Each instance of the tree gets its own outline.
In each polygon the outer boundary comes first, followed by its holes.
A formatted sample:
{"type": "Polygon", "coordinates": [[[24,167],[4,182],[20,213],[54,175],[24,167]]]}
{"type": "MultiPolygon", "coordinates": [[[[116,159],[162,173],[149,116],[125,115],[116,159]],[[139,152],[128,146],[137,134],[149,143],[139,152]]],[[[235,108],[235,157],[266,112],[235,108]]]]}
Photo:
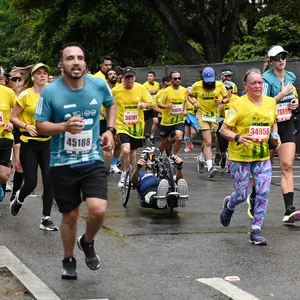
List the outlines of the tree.
{"type": "Polygon", "coordinates": [[[191,64],[207,62],[220,62],[231,47],[233,42],[238,23],[240,11],[240,0],[212,0],[208,1],[200,0],[195,1],[173,0],[145,0],[145,2],[161,19],[167,26],[178,51],[182,54],[186,62],[191,64]],[[203,46],[204,56],[202,56],[186,41],[189,38],[203,46]]]}

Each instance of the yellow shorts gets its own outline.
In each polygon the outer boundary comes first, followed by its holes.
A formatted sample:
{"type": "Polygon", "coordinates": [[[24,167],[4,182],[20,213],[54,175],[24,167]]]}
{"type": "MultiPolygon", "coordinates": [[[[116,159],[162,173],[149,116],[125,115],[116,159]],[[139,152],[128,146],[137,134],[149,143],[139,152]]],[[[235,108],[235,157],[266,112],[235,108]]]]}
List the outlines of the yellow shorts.
{"type": "Polygon", "coordinates": [[[219,117],[216,117],[216,121],[211,121],[213,122],[208,121],[204,121],[202,117],[202,114],[198,112],[197,115],[198,122],[199,128],[200,131],[205,130],[209,130],[213,133],[217,132],[219,126],[218,119],[219,121],[219,117]]]}

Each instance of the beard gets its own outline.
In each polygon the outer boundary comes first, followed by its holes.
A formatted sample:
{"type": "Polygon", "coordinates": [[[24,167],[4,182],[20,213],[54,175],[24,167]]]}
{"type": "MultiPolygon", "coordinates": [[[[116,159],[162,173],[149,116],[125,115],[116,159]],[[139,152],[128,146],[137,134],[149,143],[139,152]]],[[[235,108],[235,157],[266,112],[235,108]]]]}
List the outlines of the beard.
{"type": "Polygon", "coordinates": [[[211,83],[206,83],[204,80],[203,83],[203,88],[206,90],[211,90],[215,89],[216,86],[216,82],[215,81],[211,83]]]}
{"type": "Polygon", "coordinates": [[[113,78],[108,81],[112,84],[116,84],[117,80],[117,78],[113,78]]]}

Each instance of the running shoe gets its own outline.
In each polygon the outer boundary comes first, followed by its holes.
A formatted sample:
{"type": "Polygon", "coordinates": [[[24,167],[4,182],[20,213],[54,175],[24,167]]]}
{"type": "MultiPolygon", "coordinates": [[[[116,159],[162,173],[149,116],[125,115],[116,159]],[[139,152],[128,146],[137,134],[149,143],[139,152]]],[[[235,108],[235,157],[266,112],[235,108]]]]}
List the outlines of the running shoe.
{"type": "Polygon", "coordinates": [[[111,165],[110,169],[110,173],[117,174],[121,174],[121,170],[116,166],[118,165],[111,165]]]}
{"type": "Polygon", "coordinates": [[[189,152],[191,150],[189,146],[185,147],[184,150],[185,152],[189,152]]]}
{"type": "Polygon", "coordinates": [[[10,205],[10,211],[13,216],[17,216],[19,213],[21,209],[24,202],[19,201],[19,195],[20,191],[17,191],[17,192],[14,199],[13,200],[10,205]]]}
{"type": "Polygon", "coordinates": [[[283,218],[283,223],[286,225],[293,224],[295,222],[300,221],[300,211],[295,208],[296,207],[290,206],[287,209],[283,218]]]}
{"type": "Polygon", "coordinates": [[[261,245],[263,246],[268,244],[266,239],[261,235],[261,231],[260,229],[256,229],[251,232],[249,242],[255,245],[261,245]]]}
{"type": "Polygon", "coordinates": [[[150,136],[147,140],[149,141],[150,145],[154,146],[155,144],[155,137],[151,138],[150,136]]]}
{"type": "Polygon", "coordinates": [[[198,156],[197,159],[197,163],[198,161],[197,168],[197,169],[199,173],[203,173],[204,169],[205,162],[200,160],[198,156]]]}
{"type": "Polygon", "coordinates": [[[6,192],[11,192],[12,190],[12,186],[7,183],[6,184],[6,192]]]}
{"type": "Polygon", "coordinates": [[[194,144],[191,142],[190,141],[189,147],[190,149],[194,149],[194,144]]]}
{"type": "Polygon", "coordinates": [[[179,207],[185,207],[187,203],[189,195],[188,194],[188,187],[187,182],[183,179],[179,179],[177,183],[177,192],[179,193],[178,204],[179,207]]]}
{"type": "Polygon", "coordinates": [[[0,184],[0,202],[2,202],[5,196],[2,186],[0,184]]]}
{"type": "Polygon", "coordinates": [[[219,166],[220,164],[221,159],[221,155],[219,153],[215,153],[214,162],[216,166],[219,166]]]}
{"type": "Polygon", "coordinates": [[[252,197],[252,193],[250,193],[247,198],[248,210],[247,209],[248,216],[252,219],[254,219],[254,204],[255,198],[252,197]]]}
{"type": "Polygon", "coordinates": [[[42,218],[41,223],[39,226],[39,227],[41,230],[52,231],[58,231],[58,227],[54,224],[50,217],[51,216],[47,216],[42,218]]]}
{"type": "Polygon", "coordinates": [[[162,179],[159,184],[157,190],[156,196],[155,196],[157,203],[156,203],[158,208],[164,208],[167,204],[167,194],[169,190],[169,184],[168,180],[164,179],[162,179]]]}
{"type": "Polygon", "coordinates": [[[212,166],[208,172],[208,178],[214,178],[217,173],[218,172],[216,168],[213,167],[212,166]]]}
{"type": "Polygon", "coordinates": [[[95,252],[94,245],[94,241],[90,243],[86,242],[84,239],[84,235],[82,236],[80,236],[77,241],[77,244],[80,250],[84,252],[85,256],[85,261],[87,266],[92,270],[96,270],[100,268],[100,260],[98,256],[95,252]]]}
{"type": "Polygon", "coordinates": [[[62,273],[61,278],[64,279],[71,280],[75,280],[77,279],[76,264],[76,259],[73,257],[69,258],[64,258],[62,261],[62,273]]]}
{"type": "Polygon", "coordinates": [[[222,169],[223,167],[223,170],[226,166],[226,154],[225,156],[221,156],[221,158],[220,165],[222,169]]]}
{"type": "Polygon", "coordinates": [[[234,212],[234,210],[230,210],[227,206],[230,198],[228,195],[227,198],[226,196],[223,203],[223,207],[220,213],[220,220],[222,225],[226,227],[229,226],[232,216],[234,212]]]}

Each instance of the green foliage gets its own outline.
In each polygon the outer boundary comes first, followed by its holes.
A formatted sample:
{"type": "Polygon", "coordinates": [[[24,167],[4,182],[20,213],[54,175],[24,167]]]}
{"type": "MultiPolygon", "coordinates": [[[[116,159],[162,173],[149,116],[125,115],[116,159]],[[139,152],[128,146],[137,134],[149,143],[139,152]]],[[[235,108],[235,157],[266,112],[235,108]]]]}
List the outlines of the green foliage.
{"type": "Polygon", "coordinates": [[[236,44],[232,47],[225,57],[223,61],[258,59],[265,58],[268,50],[272,45],[281,45],[290,52],[291,56],[300,56],[300,23],[297,24],[285,19],[279,15],[270,15],[260,19],[258,23],[255,25],[253,35],[244,37],[242,43],[236,44]]]}

